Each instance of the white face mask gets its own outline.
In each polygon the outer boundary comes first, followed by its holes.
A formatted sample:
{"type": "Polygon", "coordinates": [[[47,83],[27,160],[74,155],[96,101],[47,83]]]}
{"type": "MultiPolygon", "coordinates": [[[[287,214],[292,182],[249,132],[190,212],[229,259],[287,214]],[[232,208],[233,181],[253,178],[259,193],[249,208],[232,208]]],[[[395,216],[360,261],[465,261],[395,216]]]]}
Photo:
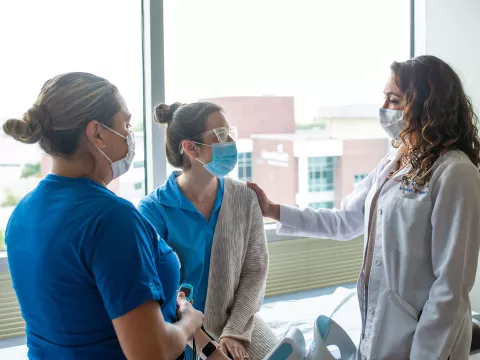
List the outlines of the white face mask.
{"type": "Polygon", "coordinates": [[[111,164],[112,171],[112,175],[113,179],[112,180],[117,178],[126,173],[129,169],[135,155],[135,140],[133,132],[129,132],[129,135],[126,137],[122,135],[114,130],[102,124],[103,127],[109,130],[119,136],[127,140],[128,149],[126,157],[115,162],[112,161],[101,149],[97,147],[97,148],[105,157],[111,164]]]}
{"type": "Polygon", "coordinates": [[[398,142],[401,142],[400,133],[404,130],[406,126],[406,122],[403,118],[403,111],[399,110],[392,110],[388,109],[380,108],[379,112],[379,116],[381,125],[387,134],[393,139],[398,142]]]}

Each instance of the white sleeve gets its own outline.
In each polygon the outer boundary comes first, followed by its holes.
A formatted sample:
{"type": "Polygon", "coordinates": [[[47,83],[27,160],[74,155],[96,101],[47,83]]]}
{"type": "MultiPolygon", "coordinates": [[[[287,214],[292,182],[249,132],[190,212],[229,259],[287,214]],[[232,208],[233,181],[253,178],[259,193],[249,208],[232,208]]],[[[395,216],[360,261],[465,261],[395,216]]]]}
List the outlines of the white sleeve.
{"type": "Polygon", "coordinates": [[[438,185],[432,188],[433,209],[431,218],[432,226],[432,267],[436,280],[431,288],[428,299],[423,309],[414,338],[410,355],[410,359],[448,359],[466,316],[469,316],[469,295],[475,280],[480,242],[480,175],[478,170],[470,164],[464,163],[455,163],[445,170],[437,180],[438,185]]]}
{"type": "Polygon", "coordinates": [[[373,171],[361,182],[357,184],[353,192],[345,198],[342,202],[340,210],[334,209],[325,209],[315,210],[308,208],[301,210],[295,207],[283,205],[280,208],[280,223],[277,224],[277,233],[280,235],[286,235],[310,237],[323,238],[329,238],[337,240],[350,240],[359,236],[364,233],[364,215],[365,201],[374,181],[375,171],[373,171]]]}

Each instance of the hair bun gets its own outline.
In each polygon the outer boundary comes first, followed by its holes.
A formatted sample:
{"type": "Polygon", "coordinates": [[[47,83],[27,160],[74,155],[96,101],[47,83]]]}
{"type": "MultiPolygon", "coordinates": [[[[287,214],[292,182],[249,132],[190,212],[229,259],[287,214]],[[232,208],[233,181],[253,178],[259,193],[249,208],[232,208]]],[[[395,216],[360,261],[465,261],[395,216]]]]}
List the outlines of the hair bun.
{"type": "Polygon", "coordinates": [[[12,137],[16,140],[24,143],[31,144],[39,142],[43,137],[44,129],[49,127],[50,119],[43,105],[35,105],[25,113],[23,120],[17,119],[8,119],[3,125],[3,129],[6,134],[12,137]]]}
{"type": "Polygon", "coordinates": [[[154,120],[159,123],[162,124],[170,124],[173,119],[174,114],[177,109],[184,105],[184,104],[177,102],[173,104],[172,105],[162,104],[156,106],[154,113],[154,120]]]}

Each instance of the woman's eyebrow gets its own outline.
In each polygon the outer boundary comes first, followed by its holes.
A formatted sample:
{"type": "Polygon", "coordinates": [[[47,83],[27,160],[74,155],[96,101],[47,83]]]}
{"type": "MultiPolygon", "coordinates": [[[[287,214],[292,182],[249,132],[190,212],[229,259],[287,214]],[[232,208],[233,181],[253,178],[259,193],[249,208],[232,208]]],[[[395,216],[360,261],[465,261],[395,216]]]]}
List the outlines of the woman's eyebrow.
{"type": "Polygon", "coordinates": [[[393,95],[399,97],[401,97],[401,95],[395,92],[391,91],[383,94],[385,94],[385,96],[393,95]]]}

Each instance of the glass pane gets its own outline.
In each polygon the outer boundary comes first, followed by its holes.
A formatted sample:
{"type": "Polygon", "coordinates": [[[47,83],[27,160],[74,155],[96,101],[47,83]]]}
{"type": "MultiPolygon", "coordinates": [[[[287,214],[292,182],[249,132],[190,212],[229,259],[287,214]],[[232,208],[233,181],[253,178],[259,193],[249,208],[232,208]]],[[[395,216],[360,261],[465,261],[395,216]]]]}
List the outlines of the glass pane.
{"type": "MultiPolygon", "coordinates": [[[[0,20],[0,32],[2,36],[2,49],[9,49],[2,55],[0,98],[2,102],[0,109],[0,125],[9,118],[20,117],[34,103],[41,88],[47,80],[59,74],[74,71],[90,72],[106,78],[118,87],[126,102],[132,115],[132,128],[135,132],[136,144],[135,164],[129,172],[111,184],[110,188],[119,195],[136,203],[144,194],[145,186],[143,144],[143,96],[141,14],[141,1],[91,0],[76,2],[57,0],[20,0],[0,2],[0,14],[10,14],[0,20]]],[[[0,170],[2,175],[0,179],[0,249],[4,248],[3,235],[8,219],[18,201],[38,184],[51,170],[49,157],[42,153],[37,145],[23,145],[6,136],[2,131],[0,135],[0,170]]]]}
{"type": "Polygon", "coordinates": [[[392,62],[406,60],[409,56],[410,39],[409,24],[409,0],[316,0],[280,1],[164,0],[165,27],[165,90],[167,103],[209,100],[223,106],[229,126],[238,126],[238,145],[252,150],[252,180],[258,183],[274,202],[303,207],[307,206],[312,193],[331,191],[335,199],[343,198],[353,189],[355,173],[369,173],[384,156],[389,147],[389,140],[378,123],[378,108],[383,104],[383,92],[392,62]],[[343,165],[337,168],[334,164],[340,161],[343,165]],[[320,186],[319,178],[326,178],[320,186]],[[350,181],[351,187],[343,186],[350,181]]]}

